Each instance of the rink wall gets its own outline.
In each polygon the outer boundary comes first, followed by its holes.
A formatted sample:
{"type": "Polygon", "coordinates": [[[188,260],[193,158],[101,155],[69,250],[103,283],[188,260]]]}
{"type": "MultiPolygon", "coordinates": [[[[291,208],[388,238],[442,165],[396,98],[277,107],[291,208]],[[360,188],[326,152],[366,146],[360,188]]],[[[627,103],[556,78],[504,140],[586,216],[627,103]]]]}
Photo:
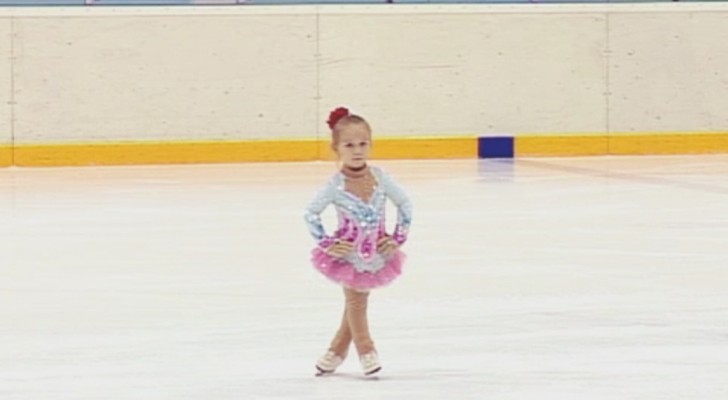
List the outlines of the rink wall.
{"type": "Polygon", "coordinates": [[[11,84],[12,68],[12,63],[10,59],[11,49],[10,51],[11,43],[10,37],[11,29],[11,21],[7,18],[0,18],[0,167],[7,166],[12,164],[12,132],[11,125],[12,115],[11,111],[12,107],[12,94],[13,92],[11,84]]]}
{"type": "Polygon", "coordinates": [[[177,7],[0,8],[0,165],[69,165],[314,160],[330,158],[325,118],[328,110],[343,103],[368,118],[376,131],[375,158],[443,158],[636,154],[728,153],[728,3],[676,3],[666,4],[520,5],[440,5],[177,7]]]}

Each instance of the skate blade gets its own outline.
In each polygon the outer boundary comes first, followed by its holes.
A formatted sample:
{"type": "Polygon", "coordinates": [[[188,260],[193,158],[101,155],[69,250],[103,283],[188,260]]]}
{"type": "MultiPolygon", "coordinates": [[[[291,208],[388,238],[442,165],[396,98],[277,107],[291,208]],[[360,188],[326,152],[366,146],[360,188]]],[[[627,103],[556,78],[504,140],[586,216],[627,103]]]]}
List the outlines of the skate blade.
{"type": "Polygon", "coordinates": [[[317,372],[316,370],[315,376],[318,377],[331,375],[336,371],[328,371],[324,370],[317,366],[316,367],[317,372]]]}

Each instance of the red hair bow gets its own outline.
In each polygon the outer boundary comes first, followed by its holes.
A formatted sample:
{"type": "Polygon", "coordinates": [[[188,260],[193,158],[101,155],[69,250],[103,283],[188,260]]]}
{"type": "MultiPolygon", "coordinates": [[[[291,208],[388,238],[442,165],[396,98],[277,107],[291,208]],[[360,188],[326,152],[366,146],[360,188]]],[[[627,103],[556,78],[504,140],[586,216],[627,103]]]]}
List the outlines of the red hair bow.
{"type": "Polygon", "coordinates": [[[333,130],[337,122],[343,118],[349,115],[349,111],[347,108],[343,107],[339,107],[330,112],[329,118],[327,122],[328,126],[333,130]]]}

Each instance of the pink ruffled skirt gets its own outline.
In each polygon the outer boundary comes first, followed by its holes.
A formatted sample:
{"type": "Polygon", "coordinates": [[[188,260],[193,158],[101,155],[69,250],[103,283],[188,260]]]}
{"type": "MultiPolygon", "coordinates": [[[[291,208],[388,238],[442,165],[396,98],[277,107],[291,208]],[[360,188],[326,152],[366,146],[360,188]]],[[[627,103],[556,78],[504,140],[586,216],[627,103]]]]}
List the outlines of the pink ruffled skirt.
{"type": "Polygon", "coordinates": [[[374,272],[363,272],[357,271],[353,265],[346,260],[329,255],[319,248],[315,248],[312,252],[312,263],[315,269],[320,272],[329,279],[347,288],[364,291],[388,285],[402,273],[402,268],[407,255],[400,250],[395,251],[385,262],[381,269],[374,272]]]}

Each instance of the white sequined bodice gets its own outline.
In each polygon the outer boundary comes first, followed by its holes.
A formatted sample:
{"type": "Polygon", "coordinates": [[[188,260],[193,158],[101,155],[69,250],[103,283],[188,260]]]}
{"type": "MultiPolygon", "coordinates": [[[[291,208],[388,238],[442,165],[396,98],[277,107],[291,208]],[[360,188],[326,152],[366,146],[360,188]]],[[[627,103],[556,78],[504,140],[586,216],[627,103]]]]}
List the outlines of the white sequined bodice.
{"type": "Polygon", "coordinates": [[[385,261],[376,250],[378,239],[385,234],[385,211],[387,198],[391,199],[398,209],[397,225],[392,235],[393,239],[401,245],[406,239],[411,220],[412,207],[408,197],[398,184],[393,181],[389,175],[379,168],[371,167],[371,172],[377,184],[369,200],[365,201],[346,191],[344,174],[336,173],[320,191],[306,209],[305,218],[309,230],[321,247],[326,248],[338,239],[354,242],[354,251],[344,258],[353,264],[357,270],[375,272],[383,266],[385,261]],[[339,222],[337,231],[332,235],[327,235],[319,216],[331,203],[336,207],[339,222]]]}

